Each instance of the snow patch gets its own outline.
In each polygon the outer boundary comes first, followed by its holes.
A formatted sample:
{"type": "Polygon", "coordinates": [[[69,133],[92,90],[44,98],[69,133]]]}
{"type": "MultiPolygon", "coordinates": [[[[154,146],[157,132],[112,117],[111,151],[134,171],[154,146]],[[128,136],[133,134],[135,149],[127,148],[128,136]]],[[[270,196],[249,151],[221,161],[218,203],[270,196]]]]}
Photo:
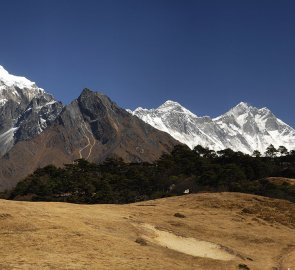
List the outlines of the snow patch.
{"type": "MultiPolygon", "coordinates": [[[[9,72],[5,70],[3,66],[0,66],[0,80],[2,83],[3,84],[9,87],[15,86],[21,89],[28,88],[36,87],[35,83],[29,80],[24,77],[12,75],[8,73],[9,72]]],[[[2,87],[3,89],[3,86],[2,87]]]]}
{"type": "Polygon", "coordinates": [[[3,106],[8,100],[4,98],[2,99],[0,99],[0,106],[3,106]]]}

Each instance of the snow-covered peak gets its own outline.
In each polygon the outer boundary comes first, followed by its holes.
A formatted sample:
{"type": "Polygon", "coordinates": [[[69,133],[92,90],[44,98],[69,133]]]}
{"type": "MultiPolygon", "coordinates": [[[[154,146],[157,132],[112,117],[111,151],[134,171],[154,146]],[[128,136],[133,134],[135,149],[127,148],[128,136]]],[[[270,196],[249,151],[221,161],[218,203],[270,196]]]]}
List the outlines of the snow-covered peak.
{"type": "Polygon", "coordinates": [[[246,109],[252,106],[246,102],[243,102],[243,101],[239,103],[233,108],[242,108],[246,109]]]}
{"type": "Polygon", "coordinates": [[[33,82],[24,77],[12,75],[2,66],[0,66],[0,146],[0,156],[8,152],[16,142],[32,138],[40,133],[51,123],[56,119],[63,107],[61,103],[56,101],[53,96],[47,93],[33,82]]]}
{"type": "Polygon", "coordinates": [[[173,107],[181,106],[179,103],[171,100],[169,100],[165,101],[161,106],[160,104],[159,108],[166,107],[175,106],[173,107]]]}
{"type": "Polygon", "coordinates": [[[171,100],[168,100],[165,102],[155,110],[164,113],[166,112],[171,113],[180,113],[189,115],[192,117],[197,117],[197,115],[196,115],[184,107],[179,103],[171,100]]]}
{"type": "Polygon", "coordinates": [[[254,107],[253,107],[247,103],[245,102],[241,102],[238,104],[229,111],[229,113],[236,115],[239,115],[243,114],[248,113],[254,109],[254,107]]]}
{"type": "Polygon", "coordinates": [[[177,102],[170,100],[168,100],[165,102],[156,109],[161,110],[170,110],[176,108],[185,108],[182,105],[177,102]]]}
{"type": "Polygon", "coordinates": [[[148,109],[140,107],[137,108],[133,111],[129,109],[127,109],[128,112],[134,115],[139,115],[139,114],[143,115],[152,113],[159,114],[165,114],[178,113],[188,115],[194,118],[197,118],[197,115],[196,115],[184,107],[179,103],[171,100],[168,100],[165,102],[157,108],[155,109],[148,109]]]}
{"type": "MultiPolygon", "coordinates": [[[[241,102],[235,106],[229,110],[229,111],[224,114],[213,119],[213,121],[219,121],[229,117],[231,118],[235,118],[237,120],[245,119],[250,116],[252,117],[254,115],[259,113],[259,109],[255,107],[254,107],[249,104],[245,102],[241,102]]],[[[240,122],[242,121],[237,121],[240,122]]]]}
{"type": "Polygon", "coordinates": [[[35,97],[39,96],[48,95],[44,90],[45,89],[40,88],[33,82],[24,77],[12,75],[2,66],[0,64],[0,95],[1,105],[5,104],[8,100],[12,100],[20,104],[24,98],[30,101],[35,97]]]}
{"type": "Polygon", "coordinates": [[[259,119],[264,119],[273,118],[277,119],[269,109],[265,107],[261,108],[258,108],[248,104],[249,103],[242,102],[237,105],[224,114],[212,120],[217,121],[230,117],[236,119],[237,122],[242,125],[244,124],[243,122],[250,118],[255,118],[255,122],[259,119]]]}
{"type": "Polygon", "coordinates": [[[17,76],[10,74],[4,67],[0,65],[0,81],[2,84],[3,85],[10,87],[14,86],[17,87],[21,89],[27,88],[31,88],[36,87],[35,83],[25,78],[26,77],[17,76]]]}

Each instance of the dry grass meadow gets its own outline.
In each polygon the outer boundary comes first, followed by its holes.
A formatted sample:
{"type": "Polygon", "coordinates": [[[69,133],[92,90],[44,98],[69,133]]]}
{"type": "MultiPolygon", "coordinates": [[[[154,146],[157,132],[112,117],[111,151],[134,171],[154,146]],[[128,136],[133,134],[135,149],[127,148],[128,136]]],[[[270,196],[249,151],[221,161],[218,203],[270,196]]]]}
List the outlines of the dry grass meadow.
{"type": "Polygon", "coordinates": [[[79,205],[63,203],[0,201],[0,270],[21,269],[29,270],[40,269],[92,269],[124,269],[128,270],[155,269],[186,269],[216,269],[220,270],[243,269],[272,270],[295,269],[295,206],[290,202],[251,195],[235,193],[202,193],[137,203],[128,205],[79,205]]]}

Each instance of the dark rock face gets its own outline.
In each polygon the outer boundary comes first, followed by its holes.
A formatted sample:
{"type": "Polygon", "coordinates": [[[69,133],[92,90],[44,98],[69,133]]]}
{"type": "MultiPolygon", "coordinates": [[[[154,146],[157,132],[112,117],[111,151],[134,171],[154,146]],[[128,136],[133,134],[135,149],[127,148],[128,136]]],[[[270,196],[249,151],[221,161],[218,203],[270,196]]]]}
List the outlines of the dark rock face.
{"type": "Polygon", "coordinates": [[[82,93],[78,99],[78,104],[81,112],[85,121],[89,123],[91,127],[92,132],[95,138],[103,144],[105,144],[115,139],[116,131],[116,127],[123,119],[125,112],[126,111],[116,106],[108,97],[98,93],[94,93],[87,89],[84,89],[82,93]]]}
{"type": "Polygon", "coordinates": [[[55,120],[62,110],[64,106],[60,102],[56,102],[50,95],[46,94],[38,97],[33,98],[29,104],[24,112],[19,118],[16,124],[18,128],[15,134],[15,138],[16,142],[18,141],[31,139],[39,134],[51,124],[55,120]]]}
{"type": "Polygon", "coordinates": [[[27,112],[25,119],[31,119],[27,122],[20,119],[21,128],[25,129],[23,133],[17,133],[22,139],[34,134],[32,139],[18,141],[15,145],[0,161],[0,190],[11,188],[19,181],[37,168],[52,164],[60,166],[66,163],[70,163],[79,158],[83,158],[93,162],[100,162],[109,157],[119,157],[128,162],[141,162],[139,161],[151,162],[160,157],[163,153],[171,151],[175,145],[180,143],[169,135],[156,129],[119,107],[106,96],[102,94],[85,89],[77,99],[67,106],[66,105],[59,114],[60,107],[50,103],[49,105],[43,100],[32,100],[31,107],[37,108],[41,104],[46,104],[39,110],[32,109],[33,113],[27,112]],[[38,118],[52,115],[52,112],[59,113],[55,120],[49,123],[42,132],[35,136],[38,132],[31,123],[36,123],[38,118]]]}
{"type": "Polygon", "coordinates": [[[19,141],[31,139],[39,134],[48,126],[53,122],[60,113],[63,107],[61,103],[54,100],[52,96],[44,92],[41,92],[34,96],[31,100],[21,92],[30,91],[25,89],[19,92],[23,95],[18,94],[18,99],[8,99],[10,97],[7,97],[7,101],[3,106],[0,106],[0,156],[1,156],[8,152],[14,144],[19,141]]]}

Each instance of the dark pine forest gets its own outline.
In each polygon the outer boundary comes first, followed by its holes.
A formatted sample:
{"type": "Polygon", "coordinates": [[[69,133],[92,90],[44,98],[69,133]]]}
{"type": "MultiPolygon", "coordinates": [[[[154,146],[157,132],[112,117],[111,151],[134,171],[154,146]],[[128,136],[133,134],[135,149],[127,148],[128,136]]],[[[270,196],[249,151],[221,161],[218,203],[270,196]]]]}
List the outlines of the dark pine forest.
{"type": "Polygon", "coordinates": [[[192,150],[183,145],[177,145],[171,153],[162,155],[160,159],[152,163],[124,163],[120,158],[109,158],[101,164],[94,164],[82,159],[76,161],[72,164],[67,164],[62,168],[58,168],[52,165],[38,169],[19,183],[13,190],[1,195],[10,199],[41,201],[60,201],[91,204],[98,203],[128,203],[183,194],[189,190],[189,193],[208,192],[242,192],[283,199],[295,202],[295,185],[294,180],[286,181],[276,181],[281,178],[271,178],[269,177],[295,178],[295,151],[288,152],[286,148],[282,146],[277,149],[271,145],[262,156],[257,150],[251,156],[228,149],[216,152],[198,145],[192,150]]]}

